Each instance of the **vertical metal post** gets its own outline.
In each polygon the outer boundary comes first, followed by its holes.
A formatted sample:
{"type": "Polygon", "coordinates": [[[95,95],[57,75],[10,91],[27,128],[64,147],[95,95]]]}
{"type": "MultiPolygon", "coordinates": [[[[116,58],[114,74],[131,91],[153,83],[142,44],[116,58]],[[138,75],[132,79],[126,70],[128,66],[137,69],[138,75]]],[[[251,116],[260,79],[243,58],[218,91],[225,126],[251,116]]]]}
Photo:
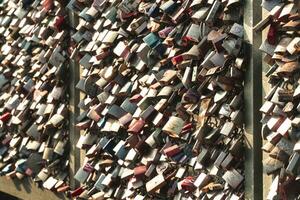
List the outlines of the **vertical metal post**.
{"type": "MultiPolygon", "coordinates": [[[[76,116],[78,116],[80,111],[79,110],[77,106],[79,102],[80,96],[79,98],[79,93],[76,89],[75,87],[79,79],[79,67],[77,62],[71,59],[70,58],[70,87],[69,85],[70,91],[70,125],[70,175],[69,173],[70,179],[70,184],[71,188],[76,188],[79,184],[74,178],[74,176],[77,170],[80,166],[80,150],[76,148],[76,144],[79,138],[80,134],[79,130],[75,128],[76,120],[76,116]]],[[[75,28],[78,22],[74,13],[69,11],[69,17],[70,27],[75,28]]],[[[69,30],[69,35],[71,38],[71,30],[69,30]]]]}
{"type": "Polygon", "coordinates": [[[245,103],[246,143],[245,166],[245,199],[258,200],[263,199],[262,195],[263,191],[262,170],[262,153],[261,149],[262,141],[260,131],[261,133],[261,127],[260,123],[261,115],[259,111],[262,101],[262,59],[261,54],[259,51],[259,47],[261,44],[261,34],[256,34],[253,32],[253,28],[261,19],[262,13],[260,5],[261,1],[253,0],[245,0],[244,17],[245,39],[246,41],[245,54],[248,59],[247,66],[247,70],[245,78],[245,103]]]}

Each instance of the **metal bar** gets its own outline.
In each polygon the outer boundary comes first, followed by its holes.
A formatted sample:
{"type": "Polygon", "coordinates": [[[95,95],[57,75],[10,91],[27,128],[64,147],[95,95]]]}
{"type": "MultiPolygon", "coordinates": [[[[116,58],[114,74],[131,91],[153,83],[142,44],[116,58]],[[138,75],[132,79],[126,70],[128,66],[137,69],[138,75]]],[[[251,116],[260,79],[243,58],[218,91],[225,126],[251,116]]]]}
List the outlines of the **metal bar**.
{"type": "Polygon", "coordinates": [[[259,47],[261,43],[261,34],[254,34],[253,29],[254,25],[258,23],[261,20],[262,14],[260,5],[261,1],[253,1],[245,1],[244,19],[245,37],[246,43],[245,54],[248,58],[247,66],[247,70],[245,78],[245,118],[246,127],[245,134],[246,141],[245,164],[245,199],[258,200],[263,199],[262,194],[263,194],[262,179],[262,154],[261,149],[262,141],[260,133],[261,127],[260,123],[261,115],[259,111],[262,101],[262,61],[262,57],[259,51],[259,47]]]}
{"type": "MultiPolygon", "coordinates": [[[[74,176],[77,170],[80,166],[80,150],[76,148],[76,142],[78,141],[80,134],[79,130],[75,128],[76,120],[76,116],[78,116],[80,111],[77,106],[80,100],[78,91],[76,89],[76,83],[78,82],[79,78],[79,68],[78,63],[74,62],[71,58],[70,60],[70,113],[70,165],[70,184],[71,188],[75,188],[75,187],[79,186],[79,182],[77,182],[74,178],[74,176]]],[[[70,27],[75,28],[78,23],[78,21],[75,14],[74,13],[69,11],[69,15],[70,27]]],[[[69,34],[71,38],[71,33],[72,31],[70,29],[69,34]]]]}

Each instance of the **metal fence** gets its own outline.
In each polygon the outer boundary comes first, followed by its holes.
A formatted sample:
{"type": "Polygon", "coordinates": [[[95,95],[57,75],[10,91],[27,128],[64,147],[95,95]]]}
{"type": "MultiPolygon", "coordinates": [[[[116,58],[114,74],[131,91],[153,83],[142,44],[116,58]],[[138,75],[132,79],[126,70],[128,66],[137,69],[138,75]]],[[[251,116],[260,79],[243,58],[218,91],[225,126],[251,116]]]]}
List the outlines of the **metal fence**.
{"type": "MultiPolygon", "coordinates": [[[[244,3],[244,21],[246,48],[248,58],[245,86],[245,120],[246,124],[245,131],[246,140],[245,181],[245,198],[258,200],[265,199],[270,182],[270,178],[264,175],[262,169],[262,161],[263,155],[261,150],[262,142],[260,131],[261,127],[260,123],[261,115],[259,109],[262,103],[263,83],[262,75],[263,71],[262,56],[259,48],[264,34],[254,34],[253,29],[254,25],[260,21],[263,15],[263,12],[260,5],[262,0],[246,0],[244,3]]],[[[80,73],[80,69],[78,64],[71,61],[70,66],[71,73],[70,90],[70,137],[71,142],[70,153],[70,184],[73,188],[80,184],[72,178],[80,166],[84,157],[84,152],[75,147],[80,135],[80,131],[75,128],[76,118],[79,114],[80,111],[77,105],[81,96],[80,91],[75,89],[75,86],[79,79],[80,73]]],[[[16,180],[9,180],[5,177],[0,177],[0,191],[7,193],[22,199],[30,199],[34,200],[45,199],[49,200],[60,199],[68,199],[68,197],[38,188],[30,179],[16,180]]],[[[72,27],[76,27],[78,20],[71,12],[70,15],[70,22],[72,27]]]]}

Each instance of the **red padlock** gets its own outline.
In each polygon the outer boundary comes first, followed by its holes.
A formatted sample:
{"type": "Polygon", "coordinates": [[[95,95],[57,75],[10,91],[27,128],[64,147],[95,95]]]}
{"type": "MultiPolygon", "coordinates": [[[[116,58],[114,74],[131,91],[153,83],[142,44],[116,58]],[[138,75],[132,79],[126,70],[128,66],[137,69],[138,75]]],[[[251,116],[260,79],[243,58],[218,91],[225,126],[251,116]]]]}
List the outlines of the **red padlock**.
{"type": "Polygon", "coordinates": [[[9,112],[8,112],[4,113],[4,114],[0,116],[0,120],[4,122],[6,122],[10,119],[11,115],[9,112]]]}
{"type": "Polygon", "coordinates": [[[194,178],[190,176],[189,176],[185,178],[181,184],[182,189],[187,191],[191,191],[195,190],[196,186],[195,188],[194,182],[194,178]]]}
{"type": "Polygon", "coordinates": [[[80,195],[84,190],[83,187],[80,187],[71,192],[71,197],[76,197],[80,195]]]}
{"type": "Polygon", "coordinates": [[[268,42],[272,45],[275,45],[276,43],[277,32],[276,25],[275,23],[272,23],[269,29],[267,37],[268,42]]]}
{"type": "Polygon", "coordinates": [[[54,25],[56,29],[60,32],[62,31],[62,27],[65,21],[65,20],[64,16],[58,16],[55,21],[54,25]]]}

